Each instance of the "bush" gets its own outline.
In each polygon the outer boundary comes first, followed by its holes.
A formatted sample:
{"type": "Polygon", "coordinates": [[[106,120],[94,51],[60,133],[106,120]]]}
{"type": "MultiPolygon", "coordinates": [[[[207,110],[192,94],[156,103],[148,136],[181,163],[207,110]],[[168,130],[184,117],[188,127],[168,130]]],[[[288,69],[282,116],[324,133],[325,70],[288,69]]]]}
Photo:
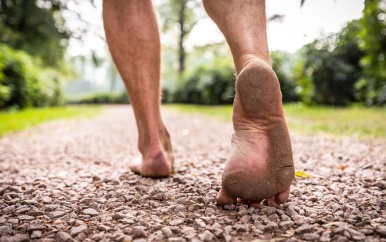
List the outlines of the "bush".
{"type": "Polygon", "coordinates": [[[164,92],[164,99],[170,102],[204,104],[210,105],[229,104],[233,104],[234,90],[234,84],[235,80],[233,66],[230,60],[216,60],[210,65],[202,65],[195,69],[183,82],[174,92],[164,92]]]}
{"type": "Polygon", "coordinates": [[[126,92],[123,92],[119,94],[109,93],[95,93],[91,94],[75,99],[67,101],[68,104],[126,104],[130,103],[128,96],[126,92]]]}
{"type": "Polygon", "coordinates": [[[293,78],[291,78],[290,74],[286,72],[285,67],[287,65],[291,66],[292,62],[291,64],[290,54],[285,52],[279,51],[272,51],[271,53],[272,67],[276,74],[278,78],[280,84],[280,88],[282,93],[282,101],[285,102],[296,102],[300,100],[299,97],[298,92],[297,94],[295,90],[296,88],[296,83],[293,78]]]}
{"type": "Polygon", "coordinates": [[[43,67],[37,63],[30,55],[22,51],[17,51],[4,45],[0,45],[0,109],[11,108],[16,108],[20,109],[28,107],[38,107],[58,105],[63,104],[63,95],[58,73],[52,69],[43,67]]]}

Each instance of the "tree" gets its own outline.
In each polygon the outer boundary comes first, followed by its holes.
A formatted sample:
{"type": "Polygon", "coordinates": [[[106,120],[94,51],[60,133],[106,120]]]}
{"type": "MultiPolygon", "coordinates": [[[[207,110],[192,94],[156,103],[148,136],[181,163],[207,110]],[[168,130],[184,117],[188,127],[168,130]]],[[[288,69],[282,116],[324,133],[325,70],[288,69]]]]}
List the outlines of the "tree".
{"type": "Polygon", "coordinates": [[[296,84],[291,77],[288,69],[286,69],[291,63],[291,59],[290,54],[285,52],[279,51],[273,51],[270,53],[272,62],[272,67],[276,74],[280,83],[280,87],[282,94],[282,98],[283,102],[291,102],[298,101],[299,99],[297,94],[295,91],[296,84]]]}
{"type": "Polygon", "coordinates": [[[358,21],[354,20],[346,25],[339,33],[321,37],[321,38],[303,47],[301,51],[304,59],[299,62],[295,67],[296,78],[298,81],[298,91],[302,100],[307,103],[312,103],[330,105],[346,105],[356,100],[357,96],[357,92],[355,88],[356,84],[361,78],[362,69],[360,65],[360,61],[364,54],[359,47],[361,41],[358,37],[360,26],[358,21]]]}
{"type": "Polygon", "coordinates": [[[360,47],[365,53],[365,55],[361,61],[364,71],[364,78],[363,78],[360,86],[364,87],[366,103],[367,105],[378,104],[382,104],[386,103],[386,5],[385,1],[379,0],[365,0],[365,7],[363,12],[363,16],[360,21],[361,27],[360,36],[362,40],[360,47]]]}
{"type": "Polygon", "coordinates": [[[57,66],[63,58],[66,47],[65,40],[69,38],[69,34],[66,29],[64,24],[64,20],[60,13],[60,3],[57,1],[45,1],[41,0],[31,1],[5,0],[0,0],[0,38],[3,43],[16,49],[25,51],[31,55],[39,58],[45,64],[51,66],[57,66]]]}
{"type": "Polygon", "coordinates": [[[178,71],[180,76],[182,75],[185,69],[186,54],[186,50],[184,45],[185,41],[197,23],[202,18],[200,12],[202,8],[199,8],[201,4],[201,1],[195,0],[169,0],[159,6],[160,11],[161,19],[164,31],[169,31],[177,29],[178,35],[178,64],[179,62],[178,71]]]}

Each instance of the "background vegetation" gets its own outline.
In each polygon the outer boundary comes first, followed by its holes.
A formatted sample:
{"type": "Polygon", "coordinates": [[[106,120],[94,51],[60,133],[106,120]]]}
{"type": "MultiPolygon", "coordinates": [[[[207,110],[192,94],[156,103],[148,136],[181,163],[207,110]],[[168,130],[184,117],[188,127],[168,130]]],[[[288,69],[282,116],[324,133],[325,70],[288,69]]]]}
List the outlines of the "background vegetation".
{"type": "MultiPolygon", "coordinates": [[[[350,106],[352,107],[339,108],[326,106],[309,106],[296,103],[284,104],[284,110],[287,122],[290,132],[306,135],[317,135],[337,138],[338,137],[376,138],[386,138],[386,112],[386,108],[376,107],[350,106]]],[[[213,106],[177,104],[169,104],[165,106],[170,109],[185,113],[201,115],[205,115],[211,118],[214,118],[220,121],[230,122],[232,117],[232,106],[228,105],[213,106]]]]}
{"type": "MultiPolygon", "coordinates": [[[[75,28],[69,28],[64,15],[76,8],[68,6],[81,3],[80,1],[38,0],[27,1],[9,0],[0,0],[0,7],[0,72],[0,109],[35,107],[60,105],[64,103],[64,90],[68,94],[69,103],[127,103],[128,99],[124,97],[124,88],[119,80],[119,76],[109,57],[100,58],[92,53],[90,57],[65,58],[69,40],[73,38],[81,39],[83,32],[87,31],[87,23],[75,28]],[[108,90],[96,88],[92,81],[74,78],[76,72],[84,77],[88,74],[84,71],[90,63],[106,69],[108,73],[106,77],[110,82],[108,90]],[[85,95],[78,95],[81,89],[94,91],[85,95]],[[76,83],[65,81],[69,79],[77,79],[76,83]]],[[[366,106],[381,105],[386,104],[386,65],[385,61],[386,45],[386,8],[382,0],[366,0],[362,18],[351,21],[338,33],[324,35],[313,42],[306,45],[296,53],[272,52],[273,67],[278,75],[282,90],[284,102],[301,102],[309,105],[316,104],[321,105],[344,106],[357,102],[366,106]]],[[[233,64],[225,43],[215,43],[202,46],[195,46],[193,50],[187,50],[185,42],[192,30],[204,15],[200,0],[163,0],[156,6],[159,10],[161,23],[164,31],[175,37],[175,45],[164,47],[163,79],[165,84],[163,90],[164,95],[163,102],[206,104],[230,104],[234,95],[234,81],[233,64]]],[[[277,15],[268,17],[273,21],[281,18],[277,15]]]]}
{"type": "MultiPolygon", "coordinates": [[[[82,40],[87,32],[94,31],[92,24],[83,19],[79,9],[82,4],[96,5],[93,0],[33,0],[29,1],[9,0],[0,0],[0,110],[8,110],[12,113],[25,108],[55,106],[69,104],[129,103],[124,87],[110,56],[101,56],[91,51],[88,55],[69,56],[68,51],[71,40],[82,40]],[[95,70],[103,70],[105,80],[102,84],[92,79],[99,74],[95,70]],[[80,24],[67,24],[71,18],[78,18],[80,24]]],[[[285,103],[300,103],[304,105],[324,105],[337,107],[350,106],[381,106],[386,104],[386,6],[383,0],[366,0],[361,19],[350,21],[338,33],[324,34],[295,53],[276,51],[271,52],[273,67],[279,79],[285,103]]],[[[215,105],[232,104],[234,95],[234,75],[233,62],[226,42],[210,43],[200,46],[187,47],[186,42],[190,33],[205,15],[200,0],[159,0],[157,6],[162,30],[175,40],[163,45],[162,59],[163,103],[177,103],[215,105]]],[[[284,16],[268,16],[268,21],[278,21],[284,16]]],[[[324,108],[316,107],[314,115],[325,112],[324,108]]],[[[300,105],[290,106],[289,111],[300,105]]],[[[327,111],[327,115],[339,115],[327,111]]],[[[381,112],[385,109],[373,109],[381,112]]]]}
{"type": "Polygon", "coordinates": [[[1,136],[17,131],[26,129],[37,125],[44,122],[56,119],[84,118],[93,117],[101,112],[102,108],[98,106],[71,106],[69,107],[49,107],[37,109],[26,109],[19,111],[14,111],[0,112],[0,136],[1,136]]]}
{"type": "MultiPolygon", "coordinates": [[[[386,101],[386,65],[385,61],[386,47],[386,8],[381,0],[366,0],[363,15],[360,19],[348,22],[344,28],[337,33],[322,36],[311,43],[306,45],[297,52],[293,54],[277,51],[271,53],[274,68],[279,78],[283,95],[283,102],[301,102],[305,104],[313,105],[347,106],[355,103],[359,103],[365,106],[384,105],[386,101]]],[[[224,61],[224,56],[213,57],[210,63],[206,62],[192,70],[186,72],[178,78],[179,86],[185,88],[177,88],[171,91],[167,88],[164,102],[207,104],[227,104],[230,100],[222,97],[233,96],[232,91],[228,89],[233,85],[234,80],[231,61],[224,61]],[[216,83],[216,89],[219,93],[213,90],[209,92],[211,82],[216,83]]]]}

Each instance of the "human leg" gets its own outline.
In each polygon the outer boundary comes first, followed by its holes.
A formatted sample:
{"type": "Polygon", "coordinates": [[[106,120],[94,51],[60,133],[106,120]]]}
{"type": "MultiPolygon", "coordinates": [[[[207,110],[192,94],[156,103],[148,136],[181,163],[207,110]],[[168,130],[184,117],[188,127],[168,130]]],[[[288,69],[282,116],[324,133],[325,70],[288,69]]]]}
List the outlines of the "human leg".
{"type": "Polygon", "coordinates": [[[254,206],[258,206],[262,199],[267,199],[269,205],[277,207],[288,199],[290,185],[294,176],[294,170],[291,143],[282,108],[280,87],[276,76],[271,67],[266,31],[265,0],[248,0],[244,1],[234,0],[217,1],[213,0],[204,0],[203,2],[208,15],[213,19],[224,35],[230,47],[235,64],[236,72],[236,93],[233,108],[233,117],[234,133],[232,139],[230,154],[222,178],[222,187],[216,199],[218,204],[229,204],[239,200],[248,202],[254,206]]]}
{"type": "Polygon", "coordinates": [[[144,176],[154,177],[167,176],[172,172],[174,159],[169,135],[163,123],[160,112],[160,39],[158,26],[151,0],[103,0],[103,16],[107,42],[115,63],[127,89],[134,112],[139,133],[138,147],[142,155],[142,161],[141,165],[132,167],[133,171],[139,173],[144,176]]]}

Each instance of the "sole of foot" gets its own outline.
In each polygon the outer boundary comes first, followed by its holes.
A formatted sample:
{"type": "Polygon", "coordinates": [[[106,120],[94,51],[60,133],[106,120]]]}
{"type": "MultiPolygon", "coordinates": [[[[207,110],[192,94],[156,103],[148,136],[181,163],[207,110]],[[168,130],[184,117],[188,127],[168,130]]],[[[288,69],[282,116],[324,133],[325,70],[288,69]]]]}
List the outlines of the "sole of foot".
{"type": "Polygon", "coordinates": [[[270,206],[278,207],[287,201],[294,176],[294,168],[290,138],[283,112],[280,87],[276,74],[269,65],[259,60],[252,60],[242,70],[236,80],[236,94],[233,109],[233,118],[234,132],[232,139],[230,153],[222,177],[222,187],[216,198],[217,205],[224,205],[239,202],[244,202],[256,207],[265,199],[270,206]]]}

